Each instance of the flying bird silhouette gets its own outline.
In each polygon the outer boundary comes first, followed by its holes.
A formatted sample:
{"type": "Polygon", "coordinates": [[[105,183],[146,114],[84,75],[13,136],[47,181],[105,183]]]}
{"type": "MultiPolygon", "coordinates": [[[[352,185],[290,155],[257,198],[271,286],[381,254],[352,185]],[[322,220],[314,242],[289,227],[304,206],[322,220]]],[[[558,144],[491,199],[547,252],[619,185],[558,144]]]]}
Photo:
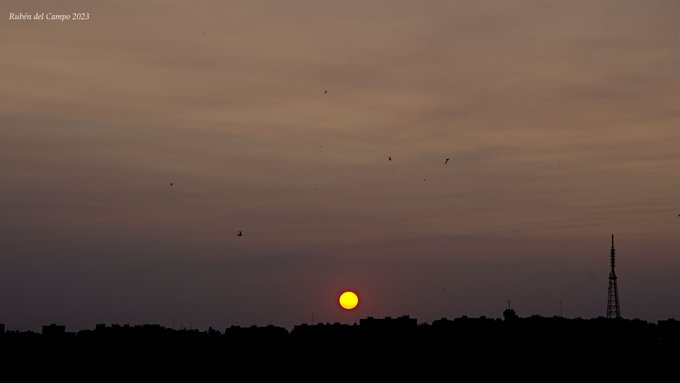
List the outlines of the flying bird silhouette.
{"type": "Polygon", "coordinates": [[[391,161],[392,161],[392,160],[391,156],[388,156],[388,160],[391,161]]]}
{"type": "Polygon", "coordinates": [[[324,94],[327,94],[328,92],[328,90],[324,90],[324,94]]]}
{"type": "Polygon", "coordinates": [[[170,182],[169,185],[172,186],[175,184],[172,182],[170,182]]]}
{"type": "Polygon", "coordinates": [[[444,165],[445,165],[449,162],[450,158],[446,158],[445,161],[444,165]]]}
{"type": "Polygon", "coordinates": [[[243,235],[242,231],[240,229],[236,235],[240,237],[244,236],[243,235]]]}

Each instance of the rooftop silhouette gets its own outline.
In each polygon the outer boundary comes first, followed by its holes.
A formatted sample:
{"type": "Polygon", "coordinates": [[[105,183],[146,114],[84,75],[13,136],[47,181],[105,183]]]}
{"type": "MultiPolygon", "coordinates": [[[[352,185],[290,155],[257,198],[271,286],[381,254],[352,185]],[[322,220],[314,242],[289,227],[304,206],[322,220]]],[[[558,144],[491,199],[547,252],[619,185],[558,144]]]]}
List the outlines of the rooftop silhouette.
{"type": "Polygon", "coordinates": [[[377,339],[396,341],[415,341],[425,343],[451,342],[466,347],[493,347],[515,342],[527,346],[531,345],[546,348],[600,346],[613,343],[623,348],[640,347],[647,349],[673,349],[680,352],[680,322],[674,319],[662,320],[655,323],[636,319],[609,319],[601,317],[591,319],[537,316],[519,317],[513,309],[509,308],[503,312],[503,319],[482,316],[475,318],[464,316],[453,319],[442,318],[431,323],[418,323],[416,319],[408,316],[377,318],[370,317],[361,319],[358,324],[331,323],[301,324],[294,326],[290,331],[283,327],[271,325],[242,327],[230,326],[221,331],[211,327],[206,330],[169,328],[156,324],[133,325],[99,324],[94,328],[70,332],[62,325],[53,324],[42,326],[42,332],[6,330],[4,324],[0,324],[0,345],[35,341],[47,343],[51,342],[80,343],[123,341],[127,342],[184,341],[201,343],[209,340],[224,344],[261,343],[296,345],[351,339],[356,342],[371,341],[377,339]]]}
{"type": "Polygon", "coordinates": [[[290,330],[276,326],[231,326],[221,330],[172,329],[157,325],[98,325],[94,328],[70,332],[63,326],[54,324],[44,326],[41,333],[29,331],[5,331],[0,334],[0,352],[10,357],[3,362],[10,367],[15,361],[22,364],[50,366],[68,375],[75,371],[94,371],[96,377],[105,371],[173,375],[179,370],[192,375],[226,373],[233,377],[237,370],[255,377],[308,376],[321,372],[376,374],[382,378],[414,374],[424,381],[429,376],[459,376],[471,373],[487,376],[501,374],[504,369],[514,367],[517,373],[535,375],[541,371],[568,368],[568,374],[604,369],[609,365],[600,360],[614,360],[639,369],[650,365],[671,371],[680,353],[680,321],[669,319],[654,323],[638,320],[597,318],[591,319],[534,316],[520,317],[511,308],[504,312],[504,319],[483,317],[442,318],[431,323],[418,323],[416,319],[406,316],[395,318],[363,318],[357,324],[325,323],[296,325],[290,330]]]}

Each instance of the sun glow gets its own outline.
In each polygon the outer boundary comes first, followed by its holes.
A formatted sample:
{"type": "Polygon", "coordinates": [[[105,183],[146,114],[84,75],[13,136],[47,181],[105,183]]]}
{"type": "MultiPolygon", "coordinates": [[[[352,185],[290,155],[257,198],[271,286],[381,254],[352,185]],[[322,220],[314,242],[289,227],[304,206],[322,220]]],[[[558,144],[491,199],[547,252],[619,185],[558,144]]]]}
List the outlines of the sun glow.
{"type": "Polygon", "coordinates": [[[359,301],[358,297],[356,293],[352,291],[345,291],[340,295],[339,299],[339,303],[342,308],[346,310],[351,310],[357,307],[359,301]]]}

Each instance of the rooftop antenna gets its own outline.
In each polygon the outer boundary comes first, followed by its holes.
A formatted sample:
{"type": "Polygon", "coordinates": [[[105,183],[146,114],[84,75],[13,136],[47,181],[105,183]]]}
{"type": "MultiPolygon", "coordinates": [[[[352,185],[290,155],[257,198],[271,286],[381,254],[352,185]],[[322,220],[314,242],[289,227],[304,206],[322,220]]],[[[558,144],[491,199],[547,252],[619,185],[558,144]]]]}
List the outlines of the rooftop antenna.
{"type": "Polygon", "coordinates": [[[560,319],[562,316],[562,301],[560,301],[560,319]]]}

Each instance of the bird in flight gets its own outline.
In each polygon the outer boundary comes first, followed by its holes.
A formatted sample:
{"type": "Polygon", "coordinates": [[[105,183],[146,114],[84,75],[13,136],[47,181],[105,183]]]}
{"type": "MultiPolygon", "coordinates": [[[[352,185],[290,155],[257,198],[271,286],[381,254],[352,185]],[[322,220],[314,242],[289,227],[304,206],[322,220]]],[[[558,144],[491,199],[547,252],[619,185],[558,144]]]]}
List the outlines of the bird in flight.
{"type": "Polygon", "coordinates": [[[392,161],[392,160],[391,156],[388,156],[388,160],[391,161],[392,161]]]}
{"type": "Polygon", "coordinates": [[[445,165],[449,162],[450,158],[446,158],[445,161],[444,165],[445,165]]]}
{"type": "Polygon", "coordinates": [[[244,235],[243,234],[241,230],[240,229],[236,235],[240,237],[244,235]]]}
{"type": "Polygon", "coordinates": [[[328,92],[328,90],[324,90],[324,94],[327,94],[328,92]]]}
{"type": "Polygon", "coordinates": [[[172,182],[170,182],[169,185],[172,186],[175,184],[172,182]]]}

